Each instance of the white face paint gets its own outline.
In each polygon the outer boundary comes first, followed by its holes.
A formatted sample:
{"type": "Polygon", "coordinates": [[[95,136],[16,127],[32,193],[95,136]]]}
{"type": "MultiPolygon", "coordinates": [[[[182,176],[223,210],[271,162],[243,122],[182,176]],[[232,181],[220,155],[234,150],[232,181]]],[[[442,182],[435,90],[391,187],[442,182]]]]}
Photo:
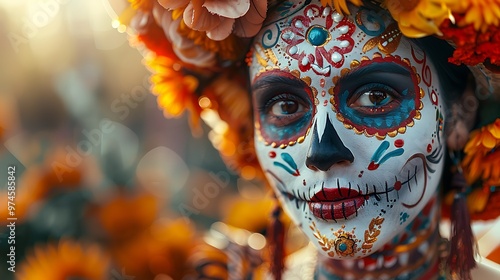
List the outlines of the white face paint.
{"type": "Polygon", "coordinates": [[[435,193],[443,168],[444,141],[442,131],[443,121],[439,82],[432,63],[421,49],[402,36],[397,27],[386,13],[351,7],[351,16],[342,16],[330,8],[323,8],[319,1],[313,1],[311,5],[297,0],[294,6],[281,5],[268,19],[268,23],[255,39],[250,67],[255,123],[255,142],[259,161],[286,211],[318,248],[328,256],[339,259],[366,256],[380,249],[412,221],[435,193]]]}

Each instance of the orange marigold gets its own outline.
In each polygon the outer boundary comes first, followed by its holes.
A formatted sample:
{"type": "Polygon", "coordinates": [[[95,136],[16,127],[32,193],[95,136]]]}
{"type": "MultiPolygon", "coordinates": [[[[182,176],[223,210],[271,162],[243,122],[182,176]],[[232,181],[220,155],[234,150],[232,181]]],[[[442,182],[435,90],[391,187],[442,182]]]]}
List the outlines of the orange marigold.
{"type": "Polygon", "coordinates": [[[110,263],[109,259],[101,250],[97,245],[88,245],[84,246],[74,241],[66,240],[61,240],[58,245],[49,245],[41,247],[35,247],[34,252],[27,256],[26,260],[20,264],[19,273],[16,273],[16,279],[21,280],[43,280],[47,279],[56,280],[77,279],[100,280],[109,279],[109,271],[110,263]]]}
{"type": "Polygon", "coordinates": [[[500,118],[493,123],[483,127],[471,133],[469,140],[465,147],[464,151],[466,155],[462,162],[462,167],[464,171],[464,174],[469,184],[471,184],[477,180],[480,179],[491,184],[500,184],[500,118]]]}
{"type": "MultiPolygon", "coordinates": [[[[348,9],[347,4],[347,0],[321,0],[321,4],[326,7],[327,6],[329,6],[333,8],[340,13],[343,13],[350,14],[350,12],[348,9]]],[[[358,6],[362,5],[362,0],[348,0],[352,3],[358,6]]]]}

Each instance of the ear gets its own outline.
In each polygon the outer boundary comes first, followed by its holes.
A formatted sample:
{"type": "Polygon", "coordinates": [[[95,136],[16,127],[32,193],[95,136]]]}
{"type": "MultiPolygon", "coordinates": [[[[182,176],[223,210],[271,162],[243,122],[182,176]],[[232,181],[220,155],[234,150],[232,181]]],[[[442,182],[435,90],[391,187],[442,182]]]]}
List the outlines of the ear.
{"type": "Polygon", "coordinates": [[[457,151],[463,149],[469,137],[469,133],[474,125],[476,119],[476,115],[479,103],[475,95],[475,83],[473,78],[472,77],[468,79],[467,85],[464,89],[462,95],[451,103],[448,109],[447,117],[446,140],[448,148],[457,151]]]}

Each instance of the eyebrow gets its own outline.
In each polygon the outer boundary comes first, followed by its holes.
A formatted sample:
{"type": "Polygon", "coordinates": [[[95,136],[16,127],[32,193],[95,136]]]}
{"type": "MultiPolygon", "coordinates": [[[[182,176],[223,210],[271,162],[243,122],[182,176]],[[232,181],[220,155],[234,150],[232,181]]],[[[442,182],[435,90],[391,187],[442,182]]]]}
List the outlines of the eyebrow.
{"type": "Polygon", "coordinates": [[[374,73],[379,72],[404,75],[408,77],[411,73],[408,69],[396,63],[392,62],[374,62],[370,64],[359,68],[357,68],[353,71],[351,71],[345,75],[340,78],[340,80],[349,79],[354,79],[362,77],[365,75],[374,73]]]}
{"type": "Polygon", "coordinates": [[[262,77],[258,77],[252,85],[251,88],[252,92],[256,91],[265,90],[275,85],[285,85],[293,87],[304,88],[304,82],[287,72],[279,71],[273,71],[267,73],[262,77]]]}

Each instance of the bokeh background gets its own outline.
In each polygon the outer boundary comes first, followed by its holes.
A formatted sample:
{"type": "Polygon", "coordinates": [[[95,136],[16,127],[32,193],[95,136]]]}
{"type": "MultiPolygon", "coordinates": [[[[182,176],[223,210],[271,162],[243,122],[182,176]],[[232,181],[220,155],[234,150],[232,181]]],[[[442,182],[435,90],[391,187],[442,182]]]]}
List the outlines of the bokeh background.
{"type": "MultiPolygon", "coordinates": [[[[224,246],[224,239],[215,238],[222,233],[230,237],[231,242],[263,253],[266,242],[264,236],[274,204],[268,190],[249,171],[242,177],[227,169],[211,142],[215,136],[209,133],[193,138],[186,116],[176,119],[167,119],[157,107],[156,98],[149,90],[149,74],[142,63],[142,55],[129,45],[124,28],[112,19],[116,17],[107,0],[0,0],[0,154],[0,279],[56,280],[69,279],[158,280],[181,279],[191,272],[187,264],[204,250],[202,243],[224,246]],[[15,196],[8,188],[8,181],[15,181],[15,196]],[[15,273],[9,271],[11,260],[15,261],[15,273]],[[9,174],[9,166],[15,167],[15,173],[9,174]],[[7,226],[15,221],[15,228],[7,226]]],[[[305,245],[306,241],[285,217],[288,239],[287,254],[305,245]]],[[[492,235],[492,242],[498,243],[499,222],[493,229],[479,225],[475,227],[492,235]]],[[[492,246],[489,258],[500,264],[500,246],[492,246]]],[[[205,132],[218,128],[204,126],[205,132]]],[[[225,256],[214,256],[224,261],[225,256]]]]}
{"type": "Polygon", "coordinates": [[[243,240],[259,251],[265,244],[263,236],[272,202],[264,188],[249,173],[244,180],[226,168],[207,136],[193,137],[186,118],[166,119],[157,107],[155,97],[149,91],[149,73],[141,63],[142,57],[136,49],[130,47],[123,29],[112,21],[113,12],[105,0],[0,0],[0,126],[1,130],[0,169],[0,279],[67,279],[63,275],[81,275],[82,279],[180,279],[191,250],[203,239],[203,232],[215,224],[219,229],[231,224],[249,231],[241,232],[243,240]],[[15,196],[7,195],[8,166],[15,166],[15,196]],[[10,248],[15,246],[15,273],[9,272],[10,248]],[[15,218],[15,244],[9,238],[12,232],[8,218],[15,218]],[[8,209],[8,201],[15,202],[14,208],[8,209]]]}

